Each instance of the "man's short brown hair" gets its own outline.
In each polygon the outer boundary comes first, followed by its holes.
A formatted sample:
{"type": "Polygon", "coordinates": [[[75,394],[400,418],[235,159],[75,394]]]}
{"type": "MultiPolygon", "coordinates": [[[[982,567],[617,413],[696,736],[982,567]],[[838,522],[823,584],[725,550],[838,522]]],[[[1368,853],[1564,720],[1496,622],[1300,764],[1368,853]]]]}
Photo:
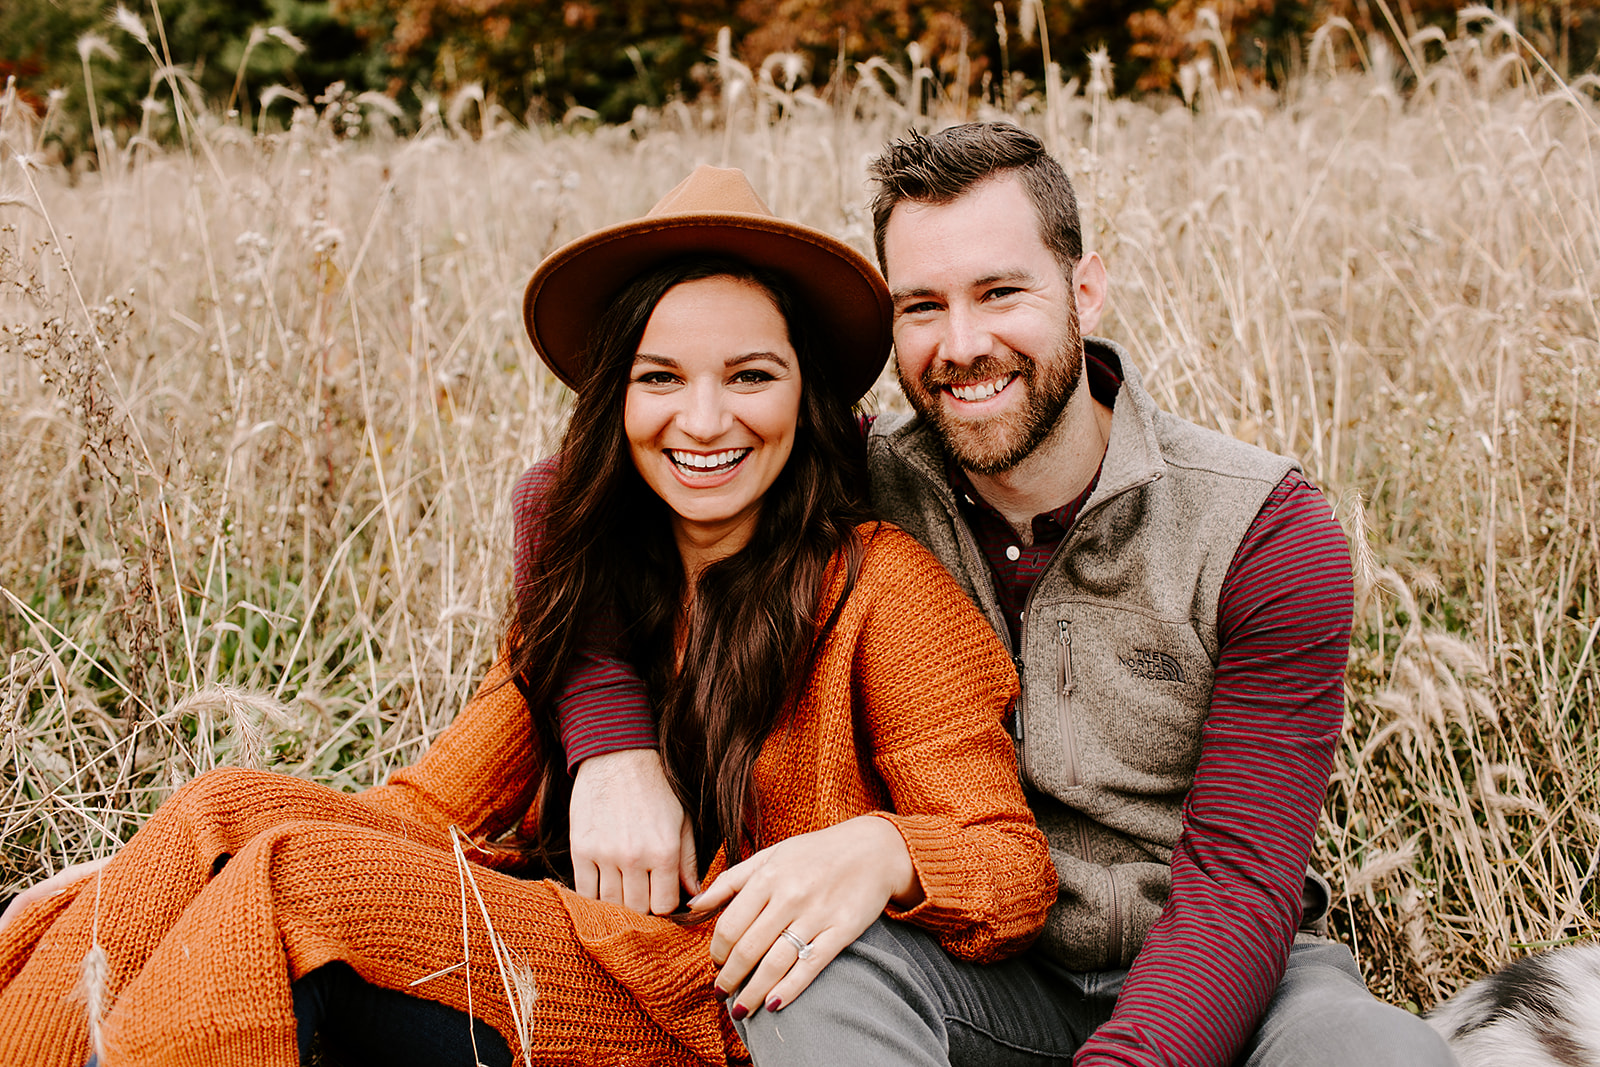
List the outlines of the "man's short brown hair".
{"type": "Polygon", "coordinates": [[[1069,177],[1036,136],[1008,122],[984,122],[953,126],[927,136],[912,131],[906,138],[892,143],[869,165],[869,174],[879,185],[872,203],[875,249],[880,268],[887,272],[884,251],[885,230],[892,211],[902,201],[947,205],[985,181],[1015,173],[1034,206],[1041,237],[1069,277],[1083,253],[1078,206],[1069,177]]]}

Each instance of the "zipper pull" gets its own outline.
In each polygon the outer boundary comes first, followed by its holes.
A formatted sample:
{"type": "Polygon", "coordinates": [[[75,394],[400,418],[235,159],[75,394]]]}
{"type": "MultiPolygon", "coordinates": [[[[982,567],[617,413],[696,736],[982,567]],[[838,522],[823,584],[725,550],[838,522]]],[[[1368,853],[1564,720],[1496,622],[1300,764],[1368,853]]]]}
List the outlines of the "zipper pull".
{"type": "Polygon", "coordinates": [[[1024,673],[1024,662],[1021,656],[1013,655],[1012,660],[1019,679],[1019,690],[1018,695],[1013,705],[1012,720],[1014,740],[1020,744],[1024,739],[1024,696],[1021,684],[1024,673]]]}
{"type": "Polygon", "coordinates": [[[1058,651],[1058,690],[1063,695],[1070,695],[1073,688],[1073,680],[1071,662],[1071,623],[1067,620],[1060,620],[1058,624],[1060,641],[1058,651]]]}

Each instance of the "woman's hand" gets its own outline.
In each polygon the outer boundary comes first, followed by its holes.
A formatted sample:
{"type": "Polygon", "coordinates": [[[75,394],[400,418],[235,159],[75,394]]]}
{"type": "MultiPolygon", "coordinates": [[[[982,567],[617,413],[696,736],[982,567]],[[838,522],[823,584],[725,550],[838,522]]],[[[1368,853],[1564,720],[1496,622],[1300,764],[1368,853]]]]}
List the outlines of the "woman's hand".
{"type": "Polygon", "coordinates": [[[82,879],[95,874],[109,861],[111,856],[71,865],[17,895],[0,915],[0,932],[32,903],[59,893],[82,879]]]}
{"type": "Polygon", "coordinates": [[[698,892],[696,854],[692,825],[668,783],[659,753],[653,749],[632,749],[591,757],[578,765],[569,810],[569,832],[575,891],[582,896],[617,904],[642,913],[668,914],[678,908],[680,884],[690,892],[698,892]]]}
{"type": "Polygon", "coordinates": [[[730,995],[744,985],[729,1009],[736,1021],[763,1007],[772,1012],[793,1001],[834,957],[857,938],[892,902],[905,909],[921,901],[922,891],[903,838],[891,821],[873,816],[862,816],[820,831],[789,838],[726,870],[707,891],[690,902],[691,911],[703,912],[728,904],[717,921],[709,949],[712,960],[721,966],[715,986],[730,995]],[[782,935],[785,930],[810,947],[806,959],[799,959],[799,947],[782,935]]]}

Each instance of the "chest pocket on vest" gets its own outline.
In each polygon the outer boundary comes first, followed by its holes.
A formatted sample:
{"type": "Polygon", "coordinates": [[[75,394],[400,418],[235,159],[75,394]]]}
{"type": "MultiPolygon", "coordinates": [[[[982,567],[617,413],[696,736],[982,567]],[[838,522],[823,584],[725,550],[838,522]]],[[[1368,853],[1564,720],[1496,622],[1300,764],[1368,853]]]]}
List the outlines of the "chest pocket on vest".
{"type": "Polygon", "coordinates": [[[1071,658],[1074,725],[1082,743],[1085,778],[1116,790],[1125,789],[1144,795],[1186,791],[1198,760],[1201,730],[1208,710],[1214,670],[1212,661],[1188,619],[1173,620],[1113,605],[1080,602],[1062,606],[1061,617],[1070,621],[1071,658]]]}

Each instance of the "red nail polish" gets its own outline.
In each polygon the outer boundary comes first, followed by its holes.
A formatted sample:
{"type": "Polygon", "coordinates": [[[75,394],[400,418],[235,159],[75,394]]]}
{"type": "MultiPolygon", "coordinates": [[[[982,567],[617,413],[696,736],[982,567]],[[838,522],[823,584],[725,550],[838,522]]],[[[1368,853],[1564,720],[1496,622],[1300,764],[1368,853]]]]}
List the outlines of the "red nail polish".
{"type": "Polygon", "coordinates": [[[748,1009],[742,1004],[735,1003],[730,1012],[731,1018],[735,1021],[742,1021],[748,1014],[748,1009]]]}
{"type": "Polygon", "coordinates": [[[730,993],[717,986],[713,986],[713,994],[718,1002],[725,1002],[730,993]]]}
{"type": "Polygon", "coordinates": [[[777,1012],[783,1007],[781,998],[774,996],[766,1003],[765,1008],[768,1012],[777,1012]]]}

